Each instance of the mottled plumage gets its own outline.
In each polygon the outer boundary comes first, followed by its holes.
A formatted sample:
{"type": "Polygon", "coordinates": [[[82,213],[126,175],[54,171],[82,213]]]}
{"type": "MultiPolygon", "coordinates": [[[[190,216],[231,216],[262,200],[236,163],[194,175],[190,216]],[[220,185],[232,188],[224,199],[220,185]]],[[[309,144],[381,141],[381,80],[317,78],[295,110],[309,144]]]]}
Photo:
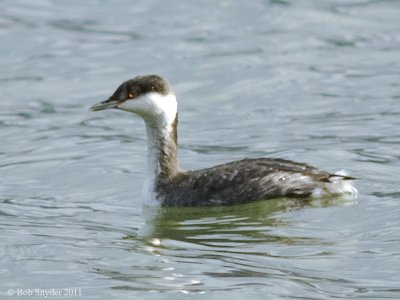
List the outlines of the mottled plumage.
{"type": "Polygon", "coordinates": [[[134,78],[123,83],[109,99],[93,106],[92,110],[96,111],[111,108],[115,108],[135,113],[141,116],[145,121],[148,140],[148,170],[143,191],[144,203],[151,204],[158,204],[166,206],[197,206],[228,205],[281,197],[319,197],[349,194],[356,197],[357,191],[350,182],[354,178],[340,173],[334,174],[319,170],[306,164],[280,159],[265,158],[245,159],[228,163],[197,171],[183,171],[179,168],[178,159],[177,128],[178,123],[176,98],[166,80],[156,75],[148,75],[134,78]]]}
{"type": "Polygon", "coordinates": [[[240,160],[196,171],[181,172],[174,177],[160,180],[157,185],[157,191],[162,199],[162,204],[167,206],[224,205],[235,204],[280,197],[293,197],[302,198],[312,196],[316,189],[320,189],[323,193],[328,194],[332,191],[328,185],[334,185],[336,180],[350,180],[355,178],[321,171],[309,165],[281,159],[258,158],[240,160]]]}

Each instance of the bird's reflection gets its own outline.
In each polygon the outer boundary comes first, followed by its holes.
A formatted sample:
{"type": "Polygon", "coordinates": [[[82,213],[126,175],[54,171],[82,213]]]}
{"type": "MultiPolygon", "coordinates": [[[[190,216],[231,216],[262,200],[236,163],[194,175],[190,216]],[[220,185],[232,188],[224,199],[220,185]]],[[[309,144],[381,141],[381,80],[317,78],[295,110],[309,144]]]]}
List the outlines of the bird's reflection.
{"type": "Polygon", "coordinates": [[[222,247],[230,247],[234,244],[241,243],[253,243],[276,242],[288,244],[298,244],[311,239],[306,237],[291,237],[274,234],[274,228],[279,227],[283,227],[294,221],[288,216],[302,208],[307,207],[333,205],[337,200],[326,200],[322,202],[308,201],[293,199],[277,199],[232,206],[210,207],[144,207],[144,213],[146,220],[146,225],[140,230],[139,235],[147,238],[156,244],[163,240],[168,240],[192,243],[200,245],[204,245],[222,247]]]}
{"type": "Polygon", "coordinates": [[[104,266],[97,268],[96,272],[124,283],[112,287],[121,290],[150,290],[165,291],[172,290],[184,293],[201,293],[211,290],[225,290],[236,289],[235,285],[221,287],[221,283],[216,279],[225,277],[260,278],[283,276],[290,270],[271,265],[276,260],[290,260],[291,256],[285,256],[281,250],[297,247],[308,249],[312,245],[318,247],[327,242],[317,238],[285,233],[285,228],[296,226],[297,218],[290,215],[301,213],[303,208],[337,205],[343,201],[333,199],[316,202],[288,199],[278,199],[225,207],[147,207],[143,210],[146,223],[137,234],[124,237],[123,249],[127,255],[128,266],[104,266]]]}

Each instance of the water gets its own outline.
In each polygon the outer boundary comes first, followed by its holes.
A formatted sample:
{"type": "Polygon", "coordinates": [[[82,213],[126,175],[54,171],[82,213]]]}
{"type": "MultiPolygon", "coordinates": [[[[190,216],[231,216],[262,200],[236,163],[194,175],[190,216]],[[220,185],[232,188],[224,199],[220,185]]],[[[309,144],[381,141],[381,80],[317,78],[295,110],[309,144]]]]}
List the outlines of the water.
{"type": "Polygon", "coordinates": [[[173,1],[8,1],[1,2],[0,17],[0,159],[0,294],[2,299],[44,299],[37,291],[72,289],[72,296],[54,294],[51,299],[331,299],[339,298],[398,299],[400,295],[400,193],[399,189],[400,111],[400,1],[363,0],[333,1],[173,1]],[[172,83],[180,100],[180,154],[182,167],[194,169],[245,157],[273,156],[307,162],[330,171],[345,169],[361,179],[356,183],[360,193],[357,201],[327,200],[308,203],[284,199],[231,207],[154,209],[143,207],[140,194],[145,168],[146,141],[142,122],[134,116],[119,111],[89,112],[87,107],[108,97],[123,80],[149,73],[163,74],[172,83]]]}

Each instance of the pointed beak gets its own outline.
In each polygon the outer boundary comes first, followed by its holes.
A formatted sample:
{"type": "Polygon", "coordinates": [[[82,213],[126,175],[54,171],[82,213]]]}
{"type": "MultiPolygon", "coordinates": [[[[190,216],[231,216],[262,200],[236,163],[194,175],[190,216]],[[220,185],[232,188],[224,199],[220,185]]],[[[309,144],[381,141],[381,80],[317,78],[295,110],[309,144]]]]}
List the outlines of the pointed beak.
{"type": "Polygon", "coordinates": [[[90,110],[93,111],[98,111],[107,109],[118,108],[119,101],[111,100],[106,100],[102,102],[101,102],[90,107],[90,110]]]}

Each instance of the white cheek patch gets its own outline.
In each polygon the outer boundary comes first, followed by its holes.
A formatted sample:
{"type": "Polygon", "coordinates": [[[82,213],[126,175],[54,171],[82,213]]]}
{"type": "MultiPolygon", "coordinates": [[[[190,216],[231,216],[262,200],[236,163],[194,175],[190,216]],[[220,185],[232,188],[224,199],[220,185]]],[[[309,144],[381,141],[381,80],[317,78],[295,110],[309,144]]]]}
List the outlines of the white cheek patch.
{"type": "Polygon", "coordinates": [[[149,93],[144,96],[146,97],[148,102],[150,102],[153,110],[158,115],[162,115],[165,119],[164,121],[168,124],[170,124],[175,120],[177,112],[177,103],[176,96],[172,93],[164,96],[157,93],[149,93]]]}
{"type": "Polygon", "coordinates": [[[175,119],[177,112],[177,102],[175,94],[162,95],[158,93],[152,92],[131,100],[127,100],[117,106],[119,107],[117,108],[127,111],[139,114],[146,119],[160,119],[170,125],[175,119]]]}
{"type": "Polygon", "coordinates": [[[119,109],[135,113],[139,114],[143,111],[150,111],[149,103],[145,103],[147,102],[142,98],[144,97],[140,97],[135,99],[130,99],[125,101],[118,105],[118,107],[119,109]]]}

